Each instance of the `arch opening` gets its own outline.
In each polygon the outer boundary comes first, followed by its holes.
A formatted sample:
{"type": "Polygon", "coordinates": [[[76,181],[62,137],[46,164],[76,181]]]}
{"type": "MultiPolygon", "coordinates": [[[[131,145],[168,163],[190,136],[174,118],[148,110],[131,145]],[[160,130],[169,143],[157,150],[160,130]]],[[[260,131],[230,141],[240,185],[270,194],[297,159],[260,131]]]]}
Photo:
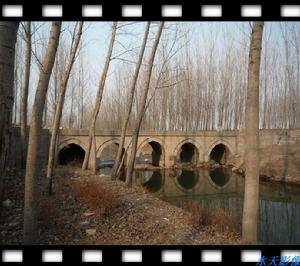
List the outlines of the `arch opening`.
{"type": "Polygon", "coordinates": [[[83,148],[76,144],[72,144],[74,143],[67,145],[61,149],[58,155],[58,164],[61,165],[67,165],[80,166],[83,162],[85,154],[85,152],[83,148]]]}
{"type": "MultiPolygon", "coordinates": [[[[108,168],[112,168],[114,164],[116,156],[118,151],[119,145],[118,143],[111,143],[102,149],[102,151],[97,156],[97,168],[99,169],[108,168]]],[[[122,151],[122,156],[123,156],[125,152],[125,148],[123,148],[122,151]]]]}
{"type": "Polygon", "coordinates": [[[186,143],[181,146],[181,150],[179,155],[179,159],[181,163],[192,163],[196,164],[198,159],[198,151],[195,145],[191,143],[186,143]]]}
{"type": "Polygon", "coordinates": [[[228,148],[228,147],[223,144],[218,144],[211,150],[209,158],[211,160],[213,160],[218,163],[222,165],[228,164],[230,161],[231,154],[229,149],[228,148]]]}
{"type": "Polygon", "coordinates": [[[151,141],[142,147],[142,148],[139,154],[138,163],[143,164],[149,164],[153,166],[160,166],[160,163],[162,155],[162,149],[161,144],[155,141],[151,141]]]}

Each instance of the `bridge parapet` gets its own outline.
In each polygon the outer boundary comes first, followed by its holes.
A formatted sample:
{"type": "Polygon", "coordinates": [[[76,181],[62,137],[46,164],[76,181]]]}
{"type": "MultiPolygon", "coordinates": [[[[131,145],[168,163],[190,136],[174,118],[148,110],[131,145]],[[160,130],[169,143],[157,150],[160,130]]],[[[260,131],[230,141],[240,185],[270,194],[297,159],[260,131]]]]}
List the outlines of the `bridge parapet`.
{"type": "MultiPolygon", "coordinates": [[[[220,131],[214,130],[216,131],[185,131],[187,132],[181,131],[140,131],[139,137],[140,136],[159,136],[161,137],[166,136],[187,137],[191,138],[201,136],[211,136],[215,137],[230,136],[235,137],[239,134],[239,130],[226,130],[220,131]]],[[[61,129],[59,134],[63,136],[71,136],[69,135],[76,136],[82,136],[87,135],[89,134],[89,130],[81,129],[61,129]]],[[[122,131],[116,130],[96,130],[95,135],[98,136],[120,136],[121,132],[122,131]]],[[[131,136],[133,132],[131,131],[127,131],[125,136],[131,136]]]]}
{"type": "MultiPolygon", "coordinates": [[[[204,131],[168,131],[141,131],[139,137],[138,150],[137,156],[139,156],[140,150],[145,144],[155,141],[161,145],[161,151],[164,151],[161,157],[163,166],[170,167],[180,158],[181,146],[187,143],[194,144],[196,148],[195,152],[197,152],[199,162],[208,161],[210,158],[210,154],[215,146],[221,144],[227,148],[230,153],[231,162],[236,165],[240,165],[243,160],[245,146],[244,129],[238,130],[226,130],[204,131]]],[[[300,129],[291,130],[281,129],[265,129],[259,131],[260,139],[260,147],[266,147],[275,144],[283,145],[287,143],[294,143],[300,140],[300,129]]],[[[59,147],[63,147],[64,143],[69,144],[72,139],[78,139],[77,143],[82,143],[82,148],[85,149],[88,139],[89,130],[73,129],[61,129],[59,137],[59,147]]],[[[96,130],[96,137],[98,156],[101,157],[102,147],[110,143],[118,143],[121,131],[116,130],[96,130]]],[[[132,131],[127,131],[125,142],[125,148],[129,146],[127,153],[128,155],[131,151],[130,147],[132,131]]]]}

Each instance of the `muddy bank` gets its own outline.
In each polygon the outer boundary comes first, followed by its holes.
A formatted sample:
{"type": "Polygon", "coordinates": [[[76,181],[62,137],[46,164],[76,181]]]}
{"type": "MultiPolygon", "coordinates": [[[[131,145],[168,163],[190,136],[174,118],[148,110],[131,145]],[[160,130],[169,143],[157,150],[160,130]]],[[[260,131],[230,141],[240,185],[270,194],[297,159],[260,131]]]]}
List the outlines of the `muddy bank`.
{"type": "MultiPolygon", "coordinates": [[[[238,234],[229,226],[219,226],[217,215],[212,214],[205,218],[203,210],[185,209],[174,206],[157,198],[145,191],[142,187],[136,186],[128,189],[122,181],[111,181],[110,177],[93,175],[89,173],[82,174],[80,169],[74,170],[69,167],[59,167],[56,171],[54,179],[54,196],[41,195],[39,199],[38,226],[39,238],[39,244],[129,244],[240,244],[241,240],[238,234]]],[[[10,200],[12,204],[6,207],[1,218],[0,230],[1,234],[1,244],[22,244],[23,208],[23,175],[20,173],[6,181],[8,189],[5,195],[5,200],[10,200]]],[[[44,178],[44,171],[40,176],[44,178]]]]}

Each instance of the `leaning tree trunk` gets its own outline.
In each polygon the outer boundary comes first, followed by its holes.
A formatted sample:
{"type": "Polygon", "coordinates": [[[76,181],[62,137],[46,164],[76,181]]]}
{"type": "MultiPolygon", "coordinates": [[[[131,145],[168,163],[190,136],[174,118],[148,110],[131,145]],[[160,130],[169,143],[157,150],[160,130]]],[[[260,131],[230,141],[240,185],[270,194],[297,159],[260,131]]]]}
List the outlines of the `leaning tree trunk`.
{"type": "Polygon", "coordinates": [[[132,178],[135,160],[138,141],[139,132],[143,116],[147,98],[150,83],[153,66],[154,61],[157,49],[160,39],[164,24],[164,22],[160,22],[158,30],[152,48],[145,76],[141,98],[139,106],[138,115],[137,119],[136,119],[133,131],[132,140],[132,147],[130,157],[126,174],[126,184],[129,186],[133,185],[132,184],[132,178]]]}
{"type": "Polygon", "coordinates": [[[27,22],[25,23],[24,32],[24,38],[26,46],[25,51],[25,67],[22,88],[21,104],[20,121],[20,125],[21,147],[21,162],[22,168],[25,168],[26,148],[26,144],[27,120],[27,114],[28,96],[28,92],[30,75],[31,55],[31,22],[27,22]]]}
{"type": "Polygon", "coordinates": [[[50,78],[58,45],[62,22],[56,22],[52,22],[52,25],[48,45],[45,56],[43,60],[33,106],[30,128],[28,146],[26,169],[25,182],[24,216],[23,240],[24,244],[32,244],[36,243],[37,239],[35,224],[36,224],[37,189],[37,185],[38,165],[38,154],[40,146],[40,141],[42,128],[43,112],[50,78]]]}
{"type": "Polygon", "coordinates": [[[60,91],[59,96],[57,100],[54,120],[51,135],[51,140],[49,150],[49,154],[47,172],[47,190],[50,195],[52,192],[52,180],[53,170],[55,158],[55,151],[57,139],[58,132],[60,124],[65,97],[68,82],[72,67],[75,61],[76,52],[77,52],[82,33],[83,26],[83,22],[79,22],[78,28],[76,36],[72,43],[72,47],[65,70],[62,81],[60,87],[60,91]]]}
{"type": "Polygon", "coordinates": [[[4,177],[7,164],[8,155],[9,151],[10,141],[12,122],[12,114],[14,99],[14,75],[15,53],[15,46],[17,37],[17,33],[19,22],[8,22],[2,21],[0,24],[0,215],[1,217],[2,198],[4,177]]]}
{"type": "Polygon", "coordinates": [[[252,30],[249,56],[248,79],[246,110],[246,116],[245,141],[246,145],[245,156],[245,168],[246,172],[245,179],[245,189],[244,200],[243,217],[242,236],[245,241],[251,243],[256,243],[258,235],[259,203],[259,156],[258,152],[259,142],[259,77],[263,28],[264,22],[254,22],[252,30]]]}
{"type": "Polygon", "coordinates": [[[112,179],[116,179],[119,166],[121,160],[122,162],[122,156],[125,156],[125,151],[123,155],[123,151],[124,149],[125,137],[126,131],[130,116],[131,113],[135,90],[140,68],[142,64],[143,57],[147,42],[150,26],[151,22],[148,22],[146,26],[144,35],[142,43],[140,50],[138,61],[136,64],[136,66],[134,74],[132,78],[132,81],[130,89],[130,95],[129,99],[128,108],[124,117],[121,133],[121,137],[119,145],[118,150],[113,169],[112,174],[112,179]]]}
{"type": "MultiPolygon", "coordinates": [[[[93,137],[95,134],[95,129],[96,121],[99,111],[102,99],[104,89],[107,75],[110,63],[113,50],[113,48],[115,40],[117,28],[117,22],[114,22],[112,28],[111,37],[109,45],[108,53],[106,57],[104,68],[101,77],[98,88],[97,94],[96,96],[94,109],[91,117],[90,124],[89,134],[88,139],[88,143],[82,167],[82,171],[83,170],[87,169],[90,157],[91,150],[93,140],[95,143],[95,137],[93,137]]],[[[94,168],[96,167],[96,158],[93,159],[95,159],[94,168]]]]}

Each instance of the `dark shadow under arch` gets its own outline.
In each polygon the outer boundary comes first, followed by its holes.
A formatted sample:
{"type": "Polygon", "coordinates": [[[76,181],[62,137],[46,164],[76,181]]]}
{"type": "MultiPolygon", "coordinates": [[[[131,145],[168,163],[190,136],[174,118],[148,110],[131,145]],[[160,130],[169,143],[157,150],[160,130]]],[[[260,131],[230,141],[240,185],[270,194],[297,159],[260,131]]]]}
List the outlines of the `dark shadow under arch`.
{"type": "Polygon", "coordinates": [[[181,163],[197,163],[198,157],[198,152],[197,148],[194,144],[187,142],[189,143],[186,143],[181,146],[181,150],[179,155],[179,159],[181,163]]]}
{"type": "Polygon", "coordinates": [[[142,147],[140,152],[139,155],[139,163],[145,163],[150,164],[154,166],[160,166],[160,164],[162,153],[162,148],[160,143],[156,141],[150,141],[142,147]]]}
{"type": "Polygon", "coordinates": [[[58,155],[58,164],[61,165],[74,165],[78,166],[82,164],[84,159],[85,153],[84,149],[78,145],[73,143],[65,146],[61,149],[58,155]]]}
{"type": "Polygon", "coordinates": [[[228,147],[221,143],[221,144],[216,145],[211,151],[209,157],[210,160],[213,160],[218,163],[223,165],[228,163],[231,156],[231,155],[230,151],[228,147]]]}

